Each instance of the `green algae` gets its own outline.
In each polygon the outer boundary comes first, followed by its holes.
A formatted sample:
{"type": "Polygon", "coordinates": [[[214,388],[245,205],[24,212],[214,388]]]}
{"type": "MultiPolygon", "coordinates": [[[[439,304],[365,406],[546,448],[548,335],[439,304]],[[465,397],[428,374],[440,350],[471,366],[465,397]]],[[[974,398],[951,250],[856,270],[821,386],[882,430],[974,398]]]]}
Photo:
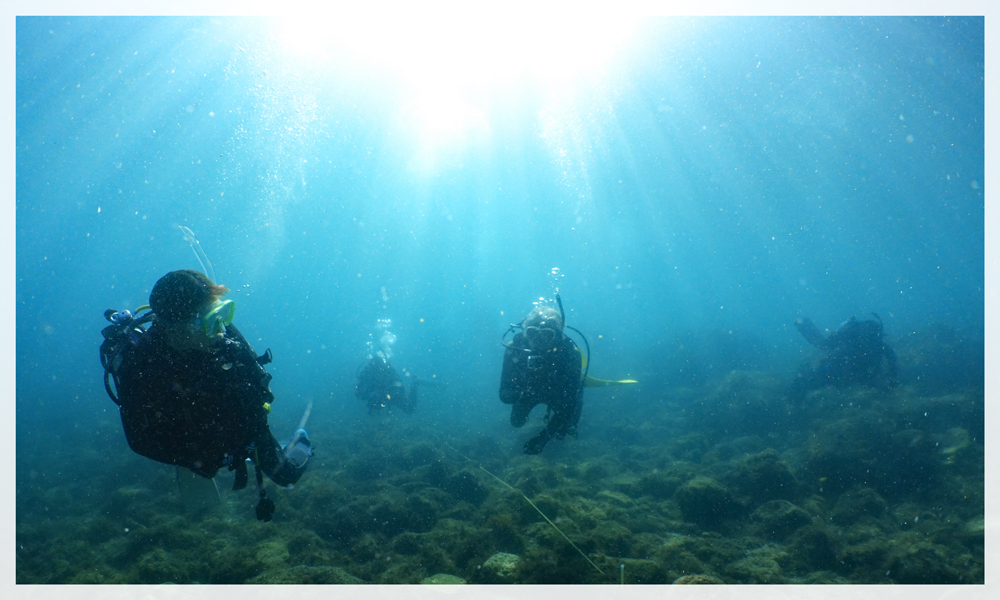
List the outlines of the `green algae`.
{"type": "Polygon", "coordinates": [[[444,585],[465,584],[466,580],[456,576],[442,573],[443,574],[438,574],[425,578],[419,582],[422,584],[439,585],[444,585]]]}
{"type": "MultiPolygon", "coordinates": [[[[291,491],[267,485],[279,508],[272,523],[257,523],[252,514],[253,493],[225,491],[223,507],[198,519],[184,513],[168,470],[125,451],[106,458],[107,466],[134,479],[123,484],[121,476],[63,481],[51,488],[35,483],[18,486],[16,569],[17,583],[419,583],[447,576],[475,583],[618,583],[623,563],[625,584],[701,583],[982,583],[984,579],[984,498],[982,440],[963,403],[981,407],[981,396],[972,392],[929,398],[906,389],[881,399],[859,390],[815,391],[802,432],[774,437],[766,429],[737,436],[692,427],[701,422],[683,410],[664,411],[640,425],[617,424],[613,435],[637,442],[610,446],[597,422],[586,439],[568,440],[539,457],[524,457],[507,431],[448,442],[524,492],[524,499],[449,452],[418,425],[392,422],[392,435],[312,427],[313,438],[337,440],[321,446],[307,476],[291,491]],[[483,569],[497,555],[515,556],[504,570],[483,569]],[[939,411],[943,420],[923,422],[923,409],[939,411]],[[525,497],[551,520],[552,526],[526,502],[525,497]]],[[[773,380],[753,374],[736,374],[698,396],[734,422],[769,413],[773,380]]]]}

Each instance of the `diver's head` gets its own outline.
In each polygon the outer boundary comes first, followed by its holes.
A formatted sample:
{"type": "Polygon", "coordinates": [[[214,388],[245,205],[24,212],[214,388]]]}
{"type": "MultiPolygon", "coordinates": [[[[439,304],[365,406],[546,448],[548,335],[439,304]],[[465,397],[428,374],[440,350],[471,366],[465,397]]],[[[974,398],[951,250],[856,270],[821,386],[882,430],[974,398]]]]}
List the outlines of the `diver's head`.
{"type": "Polygon", "coordinates": [[[537,306],[525,319],[523,323],[524,332],[532,349],[546,349],[552,346],[562,333],[564,326],[560,313],[556,309],[546,306],[537,306]]]}
{"type": "Polygon", "coordinates": [[[220,301],[221,297],[230,291],[226,286],[216,284],[200,272],[191,270],[172,271],[159,279],[151,291],[149,303],[155,315],[155,322],[164,328],[172,345],[184,349],[198,348],[206,346],[205,342],[222,335],[225,331],[225,326],[232,322],[236,305],[231,301],[220,301]]]}

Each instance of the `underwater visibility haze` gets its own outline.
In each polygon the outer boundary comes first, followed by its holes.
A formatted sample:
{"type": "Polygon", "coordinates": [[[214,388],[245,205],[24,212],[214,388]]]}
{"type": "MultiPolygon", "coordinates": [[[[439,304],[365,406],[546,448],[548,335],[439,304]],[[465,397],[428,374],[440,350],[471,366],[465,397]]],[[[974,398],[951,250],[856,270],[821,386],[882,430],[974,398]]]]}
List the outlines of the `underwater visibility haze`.
{"type": "Polygon", "coordinates": [[[339,22],[260,18],[18,17],[16,47],[16,344],[16,581],[26,583],[984,583],[984,18],[659,18],[533,23],[339,22]],[[106,308],[136,310],[162,275],[178,269],[210,270],[235,304],[235,322],[257,352],[272,351],[270,429],[286,442],[308,406],[314,457],[292,490],[264,481],[277,510],[271,522],[256,521],[254,486],[232,492],[233,473],[220,472],[221,505],[195,512],[179,494],[175,469],[131,452],[116,405],[106,396],[98,353],[106,308]],[[539,304],[554,306],[557,292],[575,343],[589,348],[589,375],[634,384],[586,389],[578,432],[530,457],[521,448],[544,423],[544,407],[516,429],[498,396],[504,333],[539,304]],[[810,318],[826,336],[851,317],[876,318],[898,360],[898,387],[820,386],[795,403],[786,394],[799,369],[822,355],[798,332],[795,319],[810,318]],[[403,381],[426,380],[413,411],[369,410],[353,391],[359,367],[378,350],[390,356],[403,381]]]}

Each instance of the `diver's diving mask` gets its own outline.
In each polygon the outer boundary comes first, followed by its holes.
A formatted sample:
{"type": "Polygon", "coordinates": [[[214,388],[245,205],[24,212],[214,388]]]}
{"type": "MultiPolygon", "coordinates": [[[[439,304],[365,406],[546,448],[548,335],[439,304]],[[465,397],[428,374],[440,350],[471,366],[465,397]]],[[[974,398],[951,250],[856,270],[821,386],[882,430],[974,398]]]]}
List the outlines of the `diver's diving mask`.
{"type": "Polygon", "coordinates": [[[235,313],[235,303],[231,300],[217,301],[211,305],[207,312],[200,316],[196,321],[196,325],[200,325],[205,335],[210,338],[220,335],[225,333],[226,326],[232,323],[235,313]]]}
{"type": "Polygon", "coordinates": [[[557,331],[550,327],[545,326],[544,320],[541,326],[526,326],[524,329],[525,334],[532,345],[546,347],[552,344],[555,340],[557,335],[557,331]]]}

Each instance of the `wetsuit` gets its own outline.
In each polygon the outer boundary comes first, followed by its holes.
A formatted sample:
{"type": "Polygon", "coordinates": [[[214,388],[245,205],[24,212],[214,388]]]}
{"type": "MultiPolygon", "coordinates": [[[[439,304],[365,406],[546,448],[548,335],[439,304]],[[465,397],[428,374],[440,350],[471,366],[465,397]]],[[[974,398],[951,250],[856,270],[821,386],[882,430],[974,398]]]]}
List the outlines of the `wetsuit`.
{"type": "Polygon", "coordinates": [[[359,373],[355,391],[356,397],[365,401],[369,409],[369,413],[373,414],[381,408],[388,407],[397,407],[408,413],[413,413],[417,399],[417,379],[413,379],[408,393],[396,370],[388,360],[375,356],[370,359],[359,373]]]}
{"type": "Polygon", "coordinates": [[[551,348],[538,352],[531,350],[524,332],[518,332],[505,351],[499,393],[501,402],[512,405],[511,424],[515,427],[523,427],[531,410],[539,404],[545,404],[548,408],[546,427],[525,445],[525,454],[538,454],[552,437],[562,439],[568,434],[575,435],[577,425],[582,409],[581,354],[579,349],[571,339],[561,333],[551,348]]]}
{"type": "Polygon", "coordinates": [[[796,376],[789,393],[790,399],[797,401],[803,399],[808,391],[831,385],[842,387],[849,385],[860,385],[880,389],[891,389],[897,386],[897,360],[894,351],[884,340],[880,323],[874,320],[860,321],[852,317],[828,337],[824,337],[809,319],[798,319],[795,326],[809,342],[825,353],[816,365],[805,365],[796,376]]]}
{"type": "Polygon", "coordinates": [[[128,444],[136,453],[160,462],[185,467],[207,478],[212,478],[223,465],[237,471],[236,489],[245,486],[247,479],[246,458],[251,458],[277,484],[285,486],[297,482],[306,467],[298,468],[286,459],[283,450],[268,428],[266,404],[275,399],[268,387],[271,377],[257,361],[253,349],[234,325],[227,325],[223,339],[209,351],[173,349],[167,342],[162,330],[154,323],[135,345],[124,349],[118,370],[118,396],[121,416],[128,444]]]}

